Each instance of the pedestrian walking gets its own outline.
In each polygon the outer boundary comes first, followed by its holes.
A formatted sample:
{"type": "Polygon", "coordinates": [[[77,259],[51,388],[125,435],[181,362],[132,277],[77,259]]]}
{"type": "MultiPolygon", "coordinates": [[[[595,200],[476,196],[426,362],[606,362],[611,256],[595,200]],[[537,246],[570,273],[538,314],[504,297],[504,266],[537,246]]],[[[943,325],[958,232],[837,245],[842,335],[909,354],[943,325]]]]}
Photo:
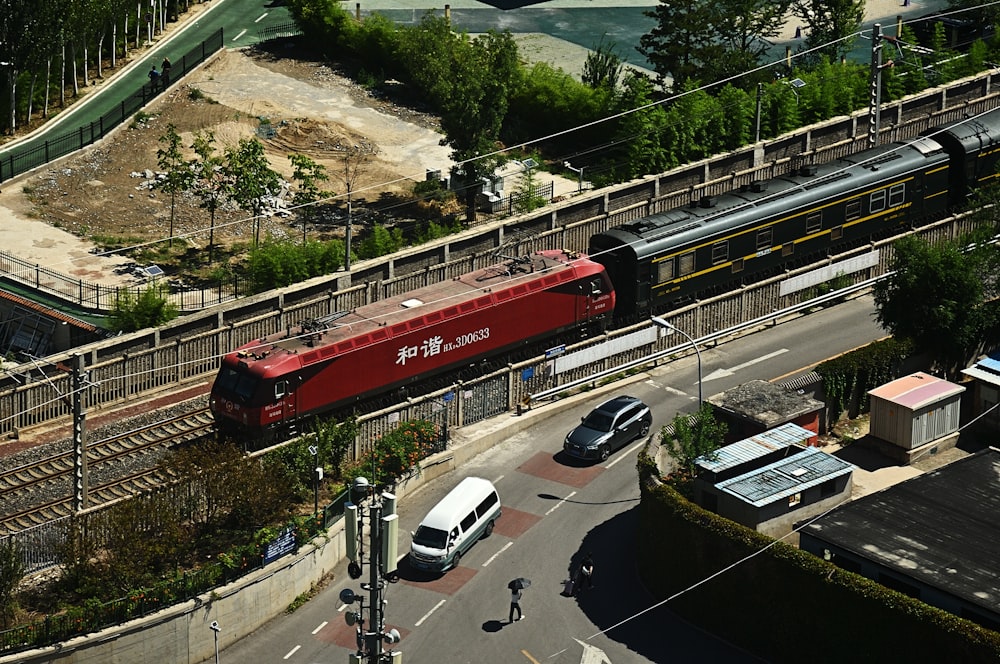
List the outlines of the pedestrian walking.
{"type": "Polygon", "coordinates": [[[156,90],[160,79],[160,74],[157,70],[155,64],[148,73],[148,77],[150,81],[151,88],[154,92],[156,90]]]}
{"type": "Polygon", "coordinates": [[[510,610],[508,623],[514,623],[514,614],[516,610],[518,622],[524,617],[520,606],[520,602],[523,592],[520,588],[516,587],[511,590],[510,610]]]}
{"type": "Polygon", "coordinates": [[[518,577],[508,583],[507,587],[511,592],[511,600],[509,618],[509,623],[513,623],[515,610],[518,613],[517,621],[521,620],[524,616],[521,609],[520,604],[523,590],[531,585],[531,581],[523,577],[518,577]]]}
{"type": "Polygon", "coordinates": [[[589,551],[581,564],[574,587],[577,594],[585,587],[589,589],[593,588],[593,582],[594,564],[592,559],[592,555],[589,551]]]}
{"type": "Polygon", "coordinates": [[[164,57],[164,58],[161,64],[161,78],[163,82],[164,87],[170,86],[170,75],[172,66],[170,61],[168,57],[164,57]]]}

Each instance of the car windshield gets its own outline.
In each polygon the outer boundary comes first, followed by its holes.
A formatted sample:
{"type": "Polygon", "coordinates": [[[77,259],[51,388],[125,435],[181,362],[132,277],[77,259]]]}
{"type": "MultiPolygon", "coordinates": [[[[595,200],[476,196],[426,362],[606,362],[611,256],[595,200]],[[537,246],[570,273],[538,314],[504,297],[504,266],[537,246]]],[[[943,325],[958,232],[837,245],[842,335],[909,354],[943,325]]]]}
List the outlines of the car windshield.
{"type": "Polygon", "coordinates": [[[591,412],[582,423],[587,427],[591,429],[603,432],[609,432],[612,427],[614,419],[611,415],[603,411],[596,410],[591,412]]]}
{"type": "Polygon", "coordinates": [[[413,542],[419,545],[436,549],[445,549],[447,541],[447,532],[442,530],[423,526],[419,526],[413,537],[413,542]]]}

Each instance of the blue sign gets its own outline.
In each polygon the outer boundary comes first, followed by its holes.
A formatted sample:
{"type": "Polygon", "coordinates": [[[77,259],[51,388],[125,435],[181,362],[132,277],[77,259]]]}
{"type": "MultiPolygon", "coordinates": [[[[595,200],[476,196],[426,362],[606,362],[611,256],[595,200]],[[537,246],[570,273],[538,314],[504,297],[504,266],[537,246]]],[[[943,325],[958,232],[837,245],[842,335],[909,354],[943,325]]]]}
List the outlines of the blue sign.
{"type": "Polygon", "coordinates": [[[278,537],[267,545],[264,556],[264,563],[265,565],[281,557],[286,554],[294,551],[296,547],[296,542],[293,527],[289,525],[278,537]]]}
{"type": "Polygon", "coordinates": [[[450,392],[445,393],[442,398],[445,403],[451,402],[455,397],[455,393],[452,391],[448,391],[450,392]]]}
{"type": "Polygon", "coordinates": [[[556,347],[551,348],[545,351],[545,356],[547,359],[561,355],[565,352],[566,348],[564,344],[556,347]]]}
{"type": "Polygon", "coordinates": [[[530,379],[534,376],[534,367],[529,367],[522,370],[521,375],[522,381],[526,381],[530,379]]]}

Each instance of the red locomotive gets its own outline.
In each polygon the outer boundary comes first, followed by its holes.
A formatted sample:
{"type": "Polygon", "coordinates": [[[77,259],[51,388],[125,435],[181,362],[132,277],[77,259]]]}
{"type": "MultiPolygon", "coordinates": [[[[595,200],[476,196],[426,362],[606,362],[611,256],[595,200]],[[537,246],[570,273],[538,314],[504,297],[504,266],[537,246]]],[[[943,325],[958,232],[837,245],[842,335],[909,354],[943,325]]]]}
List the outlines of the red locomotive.
{"type": "Polygon", "coordinates": [[[496,355],[579,326],[604,326],[612,317],[616,296],[604,267],[581,254],[547,249],[364,306],[306,322],[299,327],[251,342],[225,356],[211,392],[210,405],[221,429],[266,437],[299,421],[488,356],[496,355]]]}

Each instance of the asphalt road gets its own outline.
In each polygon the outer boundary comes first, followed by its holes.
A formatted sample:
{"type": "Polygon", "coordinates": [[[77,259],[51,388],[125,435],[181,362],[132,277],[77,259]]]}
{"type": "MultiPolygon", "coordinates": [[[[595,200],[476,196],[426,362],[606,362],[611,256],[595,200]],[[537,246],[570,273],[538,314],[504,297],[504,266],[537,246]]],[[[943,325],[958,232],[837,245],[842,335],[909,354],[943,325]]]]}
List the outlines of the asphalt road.
{"type": "MultiPolygon", "coordinates": [[[[510,437],[463,468],[420,489],[400,504],[400,556],[408,550],[409,533],[432,505],[465,476],[481,476],[496,482],[505,510],[492,536],[476,544],[464,557],[460,566],[439,578],[420,577],[401,564],[402,581],[389,587],[385,611],[387,627],[397,628],[404,638],[398,646],[409,663],[456,664],[463,661],[487,664],[536,663],[747,662],[762,661],[680,620],[645,591],[635,572],[635,549],[639,493],[634,466],[638,442],[619,451],[603,464],[583,465],[564,458],[560,451],[564,434],[594,405],[618,392],[643,398],[654,410],[654,428],[668,423],[677,412],[696,409],[698,377],[696,357],[692,355],[620,383],[549,406],[553,413],[527,432],[510,437]],[[595,555],[595,588],[576,599],[561,595],[568,570],[590,550],[595,555]],[[506,582],[520,575],[533,580],[522,602],[525,620],[507,625],[509,603],[506,582]]],[[[701,352],[706,397],[754,379],[771,379],[808,370],[820,361],[884,336],[873,320],[871,298],[861,298],[701,352]]],[[[291,615],[283,615],[223,652],[220,661],[294,663],[345,662],[355,643],[337,594],[344,588],[362,591],[340,564],[331,585],[291,615]]]]}

